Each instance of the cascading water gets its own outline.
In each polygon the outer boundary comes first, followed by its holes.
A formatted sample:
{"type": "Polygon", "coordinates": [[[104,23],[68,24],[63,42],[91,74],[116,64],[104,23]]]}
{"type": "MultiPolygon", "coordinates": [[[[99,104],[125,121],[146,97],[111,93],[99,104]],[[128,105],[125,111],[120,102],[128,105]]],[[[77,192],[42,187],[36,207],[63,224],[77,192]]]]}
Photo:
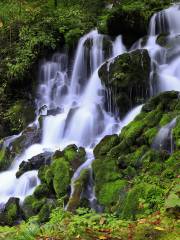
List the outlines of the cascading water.
{"type": "Polygon", "coordinates": [[[160,129],[152,144],[152,148],[159,150],[166,150],[170,153],[172,153],[174,148],[173,138],[172,135],[172,131],[176,124],[176,118],[169,123],[161,128],[160,129]]]}
{"type": "Polygon", "coordinates": [[[155,79],[155,83],[151,82],[152,87],[151,90],[153,96],[159,92],[175,90],[180,91],[180,72],[179,68],[180,60],[179,53],[180,55],[180,36],[179,38],[180,32],[180,5],[174,5],[167,9],[157,13],[152,17],[150,23],[148,40],[145,48],[147,48],[151,57],[152,61],[152,66],[151,79],[155,79]],[[161,40],[165,43],[159,45],[157,42],[161,40]]]}
{"type": "MultiPolygon", "coordinates": [[[[98,34],[96,29],[80,39],[77,50],[73,66],[71,77],[69,77],[70,68],[67,53],[55,53],[50,61],[45,61],[41,66],[39,75],[40,83],[38,90],[37,103],[37,112],[41,113],[43,118],[42,140],[41,144],[35,144],[26,149],[21,155],[17,156],[9,170],[0,174],[0,182],[7,182],[0,190],[0,204],[2,205],[7,201],[9,197],[18,197],[23,201],[24,197],[32,193],[34,189],[39,183],[37,175],[37,171],[30,171],[25,173],[18,179],[16,179],[16,173],[22,161],[26,161],[32,157],[43,152],[48,151],[53,152],[57,149],[62,149],[72,143],[86,148],[87,154],[87,160],[75,173],[72,181],[77,178],[82,169],[90,167],[93,157],[92,149],[96,144],[104,135],[116,133],[120,128],[120,122],[104,110],[105,90],[98,76],[98,68],[107,58],[111,58],[123,53],[125,50],[120,36],[113,42],[106,36],[98,34]],[[104,46],[105,41],[109,44],[109,48],[106,53],[104,46]]],[[[89,198],[94,199],[92,187],[90,183],[89,198]]],[[[123,125],[133,119],[132,116],[122,123],[123,125]]],[[[15,137],[6,142],[9,144],[17,137],[15,137]]],[[[133,112],[133,117],[141,110],[133,112]]],[[[37,125],[37,120],[32,124],[37,125]]],[[[72,185],[72,193],[73,191],[73,183],[72,185]]]]}
{"type": "MultiPolygon", "coordinates": [[[[141,106],[132,110],[122,122],[116,119],[112,115],[105,111],[104,105],[105,97],[105,90],[98,76],[98,69],[106,59],[110,59],[110,63],[115,56],[119,55],[126,51],[126,50],[119,35],[113,43],[107,36],[101,35],[95,30],[80,39],[72,68],[66,53],[55,53],[50,61],[45,61],[42,65],[40,71],[40,84],[38,89],[37,106],[37,112],[43,115],[43,119],[42,140],[40,144],[35,144],[27,148],[23,153],[16,157],[11,167],[7,171],[0,173],[0,182],[5,184],[0,187],[0,206],[4,204],[10,197],[17,197],[23,200],[28,195],[32,193],[34,189],[39,183],[36,170],[27,172],[17,179],[16,173],[22,161],[26,161],[32,157],[43,152],[48,151],[53,152],[57,149],[62,149],[72,143],[86,148],[87,154],[87,160],[75,173],[72,180],[72,193],[73,191],[73,182],[79,175],[82,169],[86,168],[90,168],[93,157],[92,150],[96,143],[105,135],[115,133],[132,120],[141,111],[141,106]],[[105,51],[104,45],[109,46],[108,51],[105,51]]],[[[180,90],[180,71],[179,69],[180,59],[179,55],[180,51],[179,42],[180,44],[180,10],[178,5],[176,5],[154,15],[151,20],[147,44],[142,46],[143,42],[141,38],[130,50],[145,48],[149,51],[152,62],[152,69],[150,77],[151,89],[152,96],[158,92],[169,90],[180,90]],[[160,34],[164,37],[166,46],[160,46],[157,42],[160,34]],[[154,76],[157,75],[157,82],[154,83],[154,76]]],[[[9,145],[21,135],[6,139],[5,146],[9,145]]],[[[92,184],[90,184],[89,197],[92,201],[95,197],[93,191],[92,184]]],[[[38,126],[37,119],[32,125],[38,126]]]]}

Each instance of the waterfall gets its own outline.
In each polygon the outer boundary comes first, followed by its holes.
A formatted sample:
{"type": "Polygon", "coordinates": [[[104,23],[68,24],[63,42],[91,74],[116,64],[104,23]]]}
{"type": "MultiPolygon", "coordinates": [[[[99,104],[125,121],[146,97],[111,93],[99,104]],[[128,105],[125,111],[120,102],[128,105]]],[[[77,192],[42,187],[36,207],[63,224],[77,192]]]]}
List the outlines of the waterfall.
{"type": "Polygon", "coordinates": [[[169,8],[160,12],[156,13],[151,19],[149,29],[149,34],[147,43],[145,48],[147,48],[152,59],[152,63],[151,80],[153,79],[155,75],[157,76],[153,83],[151,81],[152,96],[159,92],[175,90],[180,91],[180,71],[179,67],[180,63],[180,56],[179,58],[180,50],[180,44],[179,46],[180,38],[180,5],[174,5],[169,8]],[[163,39],[164,45],[160,46],[158,43],[159,38],[163,39]]]}
{"type": "MultiPolygon", "coordinates": [[[[10,197],[18,197],[22,202],[26,196],[32,194],[35,188],[40,182],[37,176],[37,171],[31,171],[27,172],[17,179],[16,176],[20,163],[46,151],[53,152],[58,149],[62,150],[68,145],[73,143],[79,146],[85,147],[87,154],[87,160],[75,173],[72,180],[72,193],[73,191],[73,182],[79,175],[82,169],[87,168],[91,168],[91,164],[93,160],[93,147],[106,135],[116,133],[121,129],[121,122],[110,114],[104,108],[105,102],[105,90],[98,76],[98,69],[105,61],[125,52],[126,50],[122,42],[121,36],[119,36],[113,41],[107,36],[99,34],[95,29],[80,39],[72,67],[67,52],[56,53],[52,56],[51,60],[45,61],[41,64],[39,74],[39,84],[36,101],[37,105],[37,113],[41,114],[43,118],[42,135],[42,140],[40,144],[33,144],[22,153],[16,157],[10,168],[6,171],[0,174],[0,181],[7,183],[0,188],[0,204],[1,206],[7,202],[10,197]],[[110,46],[105,48],[104,44],[110,46]]],[[[94,197],[92,182],[89,187],[89,197],[93,202],[94,197]]],[[[134,112],[126,122],[127,124],[141,110],[134,112]]],[[[9,144],[22,135],[19,136],[13,137],[6,141],[6,144],[9,144]]],[[[36,121],[30,125],[38,127],[38,115],[36,121]]]]}
{"type": "MultiPolygon", "coordinates": [[[[7,202],[10,197],[18,197],[22,202],[25,197],[33,192],[35,188],[40,182],[37,175],[37,171],[31,171],[27,172],[17,179],[16,176],[20,163],[46,151],[53,152],[58,149],[62,150],[69,144],[85,147],[87,154],[87,160],[75,173],[72,179],[72,193],[73,191],[73,182],[84,168],[91,168],[91,164],[93,160],[93,148],[105,135],[117,133],[137,115],[140,111],[142,106],[137,107],[128,113],[126,117],[121,121],[114,116],[105,109],[105,89],[98,76],[98,69],[105,61],[112,62],[115,57],[127,51],[122,42],[121,36],[119,36],[113,41],[107,36],[99,34],[96,29],[81,38],[78,44],[73,63],[70,60],[66,51],[55,53],[50,60],[42,62],[39,73],[39,83],[36,102],[37,104],[37,119],[30,125],[38,127],[38,113],[42,115],[42,138],[41,143],[32,145],[16,157],[8,170],[0,173],[0,180],[1,184],[0,193],[0,207],[7,202]]],[[[144,48],[148,50],[152,61],[151,66],[150,82],[151,88],[151,95],[168,90],[176,90],[180,91],[180,44],[180,12],[179,5],[175,5],[154,15],[151,19],[148,35],[147,42],[144,47],[142,39],[133,45],[130,51],[144,48]],[[165,45],[159,45],[157,40],[161,37],[165,40],[165,45]]],[[[169,135],[169,125],[161,129],[155,141],[154,146],[161,144],[162,136],[169,135]]],[[[5,142],[5,146],[10,144],[22,135],[10,137],[5,142]]],[[[95,197],[91,183],[89,189],[89,198],[93,201],[95,197]]],[[[108,106],[113,105],[108,101],[108,106]]],[[[111,96],[111,91],[107,93],[111,96]]]]}
{"type": "Polygon", "coordinates": [[[173,153],[174,146],[172,134],[172,131],[176,124],[176,118],[174,118],[171,122],[161,128],[160,129],[154,140],[152,144],[152,148],[156,149],[157,150],[166,150],[170,153],[173,153]]]}

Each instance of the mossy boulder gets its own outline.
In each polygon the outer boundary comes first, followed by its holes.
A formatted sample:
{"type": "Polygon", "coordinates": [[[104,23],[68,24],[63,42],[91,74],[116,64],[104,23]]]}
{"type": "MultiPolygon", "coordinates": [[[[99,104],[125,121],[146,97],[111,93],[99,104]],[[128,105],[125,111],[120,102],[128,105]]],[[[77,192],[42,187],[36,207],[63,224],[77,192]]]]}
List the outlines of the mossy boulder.
{"type": "Polygon", "coordinates": [[[86,155],[85,149],[81,147],[77,148],[77,146],[75,145],[70,145],[66,147],[63,151],[63,153],[65,157],[70,164],[74,172],[75,171],[76,171],[79,166],[84,163],[86,155]]]}
{"type": "Polygon", "coordinates": [[[39,212],[42,207],[46,202],[46,199],[45,198],[39,199],[38,200],[35,196],[31,195],[31,196],[26,197],[23,203],[22,209],[24,217],[26,218],[24,219],[27,219],[39,213],[39,212]]]}
{"type": "Polygon", "coordinates": [[[125,219],[129,219],[134,220],[137,218],[141,218],[143,216],[147,214],[147,215],[158,210],[163,206],[164,195],[164,190],[162,189],[158,186],[151,184],[143,183],[139,183],[141,184],[137,184],[130,189],[124,198],[122,202],[120,201],[121,204],[120,209],[120,216],[125,219]]]}
{"type": "MultiPolygon", "coordinates": [[[[51,212],[53,208],[55,208],[57,199],[62,199],[65,205],[68,201],[70,193],[70,186],[73,175],[79,166],[85,162],[86,153],[83,147],[78,148],[76,145],[68,145],[63,151],[57,150],[54,154],[47,152],[36,156],[21,165],[18,174],[22,174],[24,170],[28,170],[33,167],[33,169],[38,169],[38,175],[41,181],[41,185],[37,186],[32,196],[27,196],[23,204],[23,209],[24,215],[27,219],[32,216],[38,214],[40,222],[44,222],[48,220],[51,212]]],[[[78,206],[81,199],[81,193],[83,192],[84,188],[85,181],[87,174],[84,173],[75,183],[75,196],[76,202],[73,206],[74,211],[77,206],[78,206]]]]}
{"type": "Polygon", "coordinates": [[[111,94],[109,94],[112,100],[112,104],[111,109],[118,113],[121,118],[133,107],[139,104],[144,102],[149,97],[150,93],[149,81],[150,67],[150,58],[147,50],[136,50],[129,53],[125,53],[117,57],[109,62],[104,63],[99,70],[99,76],[102,82],[106,87],[111,94]]]}
{"type": "Polygon", "coordinates": [[[55,192],[57,196],[57,197],[61,197],[65,195],[67,192],[71,179],[72,174],[70,170],[70,166],[69,163],[64,160],[64,158],[59,158],[53,161],[51,168],[53,177],[52,183],[53,181],[53,187],[55,192]]]}
{"type": "Polygon", "coordinates": [[[44,197],[49,198],[51,196],[51,192],[47,185],[45,184],[41,184],[37,186],[34,192],[34,195],[37,199],[46,198],[44,197]]]}
{"type": "Polygon", "coordinates": [[[53,199],[48,199],[45,204],[44,204],[40,210],[38,215],[38,219],[40,223],[43,223],[48,221],[50,217],[50,215],[53,209],[55,209],[57,206],[56,201],[52,200],[53,199]]]}
{"type": "Polygon", "coordinates": [[[4,208],[0,214],[0,225],[7,225],[11,226],[16,223],[18,223],[18,221],[22,218],[22,214],[19,204],[19,199],[17,198],[10,198],[6,204],[4,208]]]}

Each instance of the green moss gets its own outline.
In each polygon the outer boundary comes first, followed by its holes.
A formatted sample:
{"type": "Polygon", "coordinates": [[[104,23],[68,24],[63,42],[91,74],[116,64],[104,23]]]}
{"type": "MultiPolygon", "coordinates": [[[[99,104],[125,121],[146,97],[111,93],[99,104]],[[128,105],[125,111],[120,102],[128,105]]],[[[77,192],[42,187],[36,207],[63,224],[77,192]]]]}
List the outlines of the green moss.
{"type": "Polygon", "coordinates": [[[111,97],[112,99],[113,105],[116,109],[115,110],[119,112],[119,118],[123,118],[125,115],[131,108],[143,103],[146,98],[148,97],[149,93],[148,81],[150,69],[150,58],[148,52],[145,50],[136,50],[129,53],[125,53],[115,58],[113,62],[107,62],[102,65],[98,72],[100,78],[103,83],[110,91],[114,93],[111,97]],[[137,85],[139,86],[137,89],[137,85]]]}
{"type": "Polygon", "coordinates": [[[117,135],[108,135],[110,136],[106,136],[99,142],[101,143],[97,144],[94,150],[94,155],[97,157],[103,155],[104,155],[116,145],[118,145],[116,144],[120,141],[119,140],[117,135]]]}
{"type": "Polygon", "coordinates": [[[32,216],[36,215],[40,210],[45,203],[47,201],[44,199],[39,200],[34,197],[36,196],[31,195],[33,196],[30,196],[26,197],[23,204],[23,208],[22,208],[25,218],[27,218],[27,219],[31,217],[32,216]]]}
{"type": "Polygon", "coordinates": [[[180,118],[178,117],[175,128],[173,129],[173,133],[175,144],[177,149],[180,149],[180,118]]]}
{"type": "Polygon", "coordinates": [[[163,206],[164,201],[163,200],[163,190],[157,186],[152,184],[140,183],[142,184],[136,185],[127,193],[127,194],[122,205],[120,212],[121,217],[125,218],[126,219],[131,219],[133,220],[137,218],[147,214],[147,215],[163,206]]]}
{"type": "Polygon", "coordinates": [[[172,214],[178,218],[180,217],[180,181],[178,180],[173,183],[173,187],[171,189],[165,202],[165,207],[166,211],[172,214]]]}
{"type": "Polygon", "coordinates": [[[67,191],[67,189],[69,185],[71,180],[70,171],[70,166],[68,162],[66,162],[64,158],[60,158],[55,160],[54,161],[52,164],[53,183],[54,190],[58,197],[61,197],[65,195],[67,191]]]}
{"type": "Polygon", "coordinates": [[[162,111],[158,105],[155,110],[148,113],[146,117],[144,118],[144,122],[145,122],[147,127],[151,127],[151,128],[158,125],[160,120],[161,120],[162,114],[163,114],[162,111]]]}
{"type": "Polygon", "coordinates": [[[77,149],[76,145],[71,145],[67,147],[66,147],[63,152],[65,157],[66,157],[68,161],[70,161],[75,158],[78,148],[77,149]]]}
{"type": "Polygon", "coordinates": [[[42,207],[38,215],[38,219],[40,223],[43,223],[48,221],[50,217],[50,215],[52,211],[56,206],[56,204],[52,201],[47,201],[42,207]]]}
{"type": "Polygon", "coordinates": [[[122,139],[123,137],[126,142],[128,146],[130,146],[134,144],[138,136],[140,136],[142,132],[145,125],[144,123],[139,121],[134,121],[136,122],[133,122],[122,130],[121,137],[122,139]]]}
{"type": "Polygon", "coordinates": [[[104,184],[103,185],[100,190],[98,196],[99,203],[103,205],[104,206],[108,207],[112,206],[116,204],[120,197],[120,192],[125,189],[125,188],[127,184],[125,180],[115,180],[117,181],[108,182],[104,184]]]}
{"type": "Polygon", "coordinates": [[[43,183],[47,184],[48,187],[51,187],[52,186],[53,178],[53,174],[52,170],[50,166],[44,166],[40,168],[38,172],[38,176],[43,183]]]}
{"type": "Polygon", "coordinates": [[[164,126],[170,122],[171,122],[171,121],[174,117],[174,113],[172,112],[168,113],[163,114],[163,115],[160,121],[160,125],[161,127],[164,126]]]}
{"type": "Polygon", "coordinates": [[[7,170],[10,166],[13,160],[13,156],[11,156],[11,154],[8,148],[4,148],[0,149],[0,171],[7,170]]]}
{"type": "Polygon", "coordinates": [[[16,205],[14,204],[10,206],[9,207],[6,217],[7,217],[7,221],[8,225],[12,225],[14,220],[15,220],[17,216],[17,212],[18,210],[16,205]]]}
{"type": "Polygon", "coordinates": [[[44,197],[48,197],[50,194],[50,190],[46,184],[39,184],[41,185],[37,186],[34,192],[34,196],[39,199],[44,197]]]}
{"type": "Polygon", "coordinates": [[[0,170],[3,170],[6,166],[7,165],[5,157],[5,150],[3,149],[1,150],[0,151],[0,170]]]}
{"type": "Polygon", "coordinates": [[[158,128],[156,127],[152,128],[151,128],[147,130],[144,134],[144,136],[146,140],[147,143],[151,146],[152,143],[154,139],[158,132],[158,128]]]}
{"type": "Polygon", "coordinates": [[[174,176],[178,176],[180,173],[180,151],[175,151],[165,162],[166,169],[172,171],[174,175],[174,176]]]}

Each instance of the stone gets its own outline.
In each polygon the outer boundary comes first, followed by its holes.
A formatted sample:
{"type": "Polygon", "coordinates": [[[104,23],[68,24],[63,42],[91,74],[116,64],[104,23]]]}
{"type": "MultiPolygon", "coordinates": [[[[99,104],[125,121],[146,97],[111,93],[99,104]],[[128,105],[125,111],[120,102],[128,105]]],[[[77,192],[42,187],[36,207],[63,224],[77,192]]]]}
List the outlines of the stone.
{"type": "Polygon", "coordinates": [[[126,113],[132,108],[137,105],[145,102],[149,98],[150,94],[150,90],[149,77],[151,65],[150,58],[147,50],[136,50],[129,53],[125,53],[115,58],[109,62],[104,63],[100,68],[98,73],[100,78],[102,82],[105,86],[107,90],[107,96],[112,99],[112,106],[106,106],[108,111],[113,111],[114,113],[118,112],[119,117],[123,118],[126,113]]]}
{"type": "Polygon", "coordinates": [[[35,170],[39,170],[40,168],[40,167],[44,166],[49,165],[51,164],[51,160],[52,154],[51,152],[43,152],[45,153],[37,154],[39,155],[33,157],[27,161],[23,161],[20,165],[19,167],[19,171],[16,173],[16,177],[18,178],[24,173],[28,171],[35,170]]]}

